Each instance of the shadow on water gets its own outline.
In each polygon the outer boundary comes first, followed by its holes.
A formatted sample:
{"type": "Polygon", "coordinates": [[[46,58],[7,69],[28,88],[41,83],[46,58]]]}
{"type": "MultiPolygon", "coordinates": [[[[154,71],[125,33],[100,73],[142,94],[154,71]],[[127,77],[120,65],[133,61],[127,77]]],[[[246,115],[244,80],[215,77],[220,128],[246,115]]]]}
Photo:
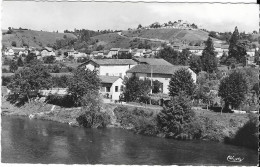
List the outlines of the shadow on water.
{"type": "Polygon", "coordinates": [[[220,143],[201,141],[179,141],[168,139],[138,135],[123,129],[107,128],[109,129],[88,129],[70,126],[49,121],[33,120],[25,118],[4,116],[2,119],[2,134],[1,138],[2,152],[2,162],[7,163],[18,163],[69,164],[115,164],[120,165],[124,164],[131,165],[133,164],[138,165],[188,165],[216,164],[225,165],[238,165],[228,162],[226,159],[229,154],[238,153],[245,158],[241,165],[253,165],[257,164],[257,153],[249,149],[220,143]]]}

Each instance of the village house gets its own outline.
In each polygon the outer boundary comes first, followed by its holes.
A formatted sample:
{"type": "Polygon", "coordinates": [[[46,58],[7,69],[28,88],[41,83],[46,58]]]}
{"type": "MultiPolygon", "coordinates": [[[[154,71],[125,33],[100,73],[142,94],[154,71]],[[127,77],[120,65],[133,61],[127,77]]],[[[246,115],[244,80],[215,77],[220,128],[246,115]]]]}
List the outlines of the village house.
{"type": "Polygon", "coordinates": [[[50,56],[55,56],[55,53],[53,49],[49,47],[44,47],[41,52],[41,56],[43,57],[50,56]]]}
{"type": "Polygon", "coordinates": [[[145,49],[134,49],[134,51],[132,53],[133,56],[136,57],[143,57],[146,51],[145,49]]]}
{"type": "Polygon", "coordinates": [[[168,94],[169,92],[168,87],[172,76],[175,72],[176,71],[182,68],[188,69],[190,72],[194,81],[195,84],[196,82],[196,77],[197,79],[196,73],[192,71],[189,67],[185,66],[164,65],[156,65],[142,64],[138,64],[126,72],[127,76],[127,77],[131,77],[133,74],[141,79],[145,79],[146,78],[150,79],[154,81],[157,80],[163,84],[163,88],[162,93],[168,94]]]}
{"type": "Polygon", "coordinates": [[[109,56],[111,57],[115,55],[118,55],[118,53],[120,49],[121,48],[111,48],[108,55],[109,56]]]}
{"type": "Polygon", "coordinates": [[[204,47],[202,46],[189,46],[185,48],[189,49],[190,52],[198,56],[201,56],[204,49],[204,47]]]}
{"type": "Polygon", "coordinates": [[[119,97],[122,92],[123,84],[123,79],[121,77],[117,76],[106,76],[100,75],[101,82],[101,86],[100,93],[103,95],[104,99],[119,100],[119,97]]]}
{"type": "Polygon", "coordinates": [[[90,57],[94,57],[98,56],[99,51],[92,51],[90,55],[90,57]]]}
{"type": "Polygon", "coordinates": [[[120,49],[118,52],[118,54],[124,54],[122,53],[128,54],[132,52],[132,50],[130,49],[120,49]]]}
{"type": "Polygon", "coordinates": [[[96,70],[98,71],[98,75],[113,76],[119,76],[123,78],[126,74],[126,71],[133,67],[138,63],[131,59],[93,59],[81,64],[80,67],[84,67],[91,70],[96,70]]]}
{"type": "Polygon", "coordinates": [[[173,65],[167,61],[163,59],[151,58],[135,58],[132,60],[135,60],[138,64],[142,64],[155,65],[171,65],[169,66],[173,65]]]}
{"type": "Polygon", "coordinates": [[[12,56],[17,55],[21,56],[22,54],[27,55],[28,55],[28,50],[25,48],[13,47],[9,47],[11,48],[7,48],[4,53],[4,55],[8,56],[12,56]]]}

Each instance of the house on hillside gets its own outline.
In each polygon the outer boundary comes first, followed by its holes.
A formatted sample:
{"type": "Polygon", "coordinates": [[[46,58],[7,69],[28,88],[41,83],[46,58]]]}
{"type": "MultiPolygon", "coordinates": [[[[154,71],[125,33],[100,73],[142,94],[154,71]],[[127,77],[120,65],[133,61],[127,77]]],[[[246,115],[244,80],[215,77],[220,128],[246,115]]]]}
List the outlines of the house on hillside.
{"type": "Polygon", "coordinates": [[[126,71],[133,67],[138,63],[131,59],[93,59],[81,64],[79,67],[84,67],[87,69],[93,70],[97,70],[98,71],[98,75],[109,76],[119,76],[123,78],[126,74],[126,71]]]}
{"type": "Polygon", "coordinates": [[[98,56],[99,51],[92,51],[90,55],[90,57],[94,57],[98,56]]]}
{"type": "Polygon", "coordinates": [[[143,57],[146,51],[145,49],[135,49],[132,53],[133,56],[136,57],[143,57]]]}
{"type": "Polygon", "coordinates": [[[15,47],[12,47],[8,48],[5,50],[4,55],[9,56],[19,55],[20,56],[23,54],[27,56],[29,52],[28,53],[28,49],[24,48],[15,47]]]}
{"type": "Polygon", "coordinates": [[[187,49],[189,49],[190,52],[198,56],[201,56],[204,49],[204,47],[202,46],[188,46],[187,49]]]}
{"type": "Polygon", "coordinates": [[[44,47],[41,52],[41,56],[43,57],[50,56],[55,56],[55,54],[54,49],[53,49],[49,47],[44,47]]]}
{"type": "Polygon", "coordinates": [[[120,49],[121,48],[111,48],[108,55],[109,56],[111,57],[115,55],[118,55],[118,53],[120,49]]]}
{"type": "Polygon", "coordinates": [[[163,88],[162,92],[166,94],[170,93],[169,92],[168,87],[172,76],[175,72],[176,71],[182,68],[188,69],[188,72],[189,70],[194,81],[195,84],[196,82],[197,76],[195,72],[192,71],[189,67],[185,66],[164,65],[156,65],[142,64],[138,64],[126,72],[127,76],[130,77],[133,75],[134,75],[140,78],[140,79],[144,79],[146,78],[150,79],[154,81],[157,80],[163,84],[163,88]]]}
{"type": "Polygon", "coordinates": [[[100,92],[103,96],[106,99],[119,100],[119,97],[122,92],[123,84],[123,79],[121,77],[117,76],[106,76],[100,75],[102,76],[99,76],[101,80],[101,87],[100,92]]]}

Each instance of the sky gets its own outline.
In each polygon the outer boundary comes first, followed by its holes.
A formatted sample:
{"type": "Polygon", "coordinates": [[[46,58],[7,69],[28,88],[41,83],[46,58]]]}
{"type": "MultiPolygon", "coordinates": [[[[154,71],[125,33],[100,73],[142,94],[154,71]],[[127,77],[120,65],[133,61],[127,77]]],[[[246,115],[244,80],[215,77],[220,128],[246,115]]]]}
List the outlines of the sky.
{"type": "Polygon", "coordinates": [[[3,1],[1,6],[2,8],[1,17],[1,28],[6,29],[9,27],[19,28],[20,27],[36,30],[51,31],[59,31],[79,29],[99,30],[110,29],[125,30],[129,28],[136,28],[139,24],[146,26],[155,22],[164,23],[170,21],[182,20],[197,24],[202,28],[212,31],[226,32],[227,31],[233,32],[236,25],[240,32],[251,32],[254,30],[259,30],[259,6],[255,4],[222,4],[176,3],[154,3],[104,2],[45,2],[29,1],[17,2],[3,1]]]}

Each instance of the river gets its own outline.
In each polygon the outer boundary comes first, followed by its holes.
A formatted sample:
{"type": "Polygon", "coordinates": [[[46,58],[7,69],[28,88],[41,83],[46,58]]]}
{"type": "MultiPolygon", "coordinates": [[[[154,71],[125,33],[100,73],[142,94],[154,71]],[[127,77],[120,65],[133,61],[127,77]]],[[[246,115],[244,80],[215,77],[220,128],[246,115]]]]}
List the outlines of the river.
{"type": "Polygon", "coordinates": [[[177,141],[172,139],[168,139],[138,135],[126,130],[113,128],[101,129],[88,129],[77,127],[70,127],[69,125],[48,121],[29,119],[24,117],[2,116],[2,129],[1,140],[2,152],[1,156],[2,163],[32,163],[55,164],[115,164],[158,165],[256,165],[258,161],[257,151],[241,147],[229,145],[221,143],[205,141],[177,141]],[[227,156],[232,155],[245,159],[241,162],[227,162],[227,156]]]}

